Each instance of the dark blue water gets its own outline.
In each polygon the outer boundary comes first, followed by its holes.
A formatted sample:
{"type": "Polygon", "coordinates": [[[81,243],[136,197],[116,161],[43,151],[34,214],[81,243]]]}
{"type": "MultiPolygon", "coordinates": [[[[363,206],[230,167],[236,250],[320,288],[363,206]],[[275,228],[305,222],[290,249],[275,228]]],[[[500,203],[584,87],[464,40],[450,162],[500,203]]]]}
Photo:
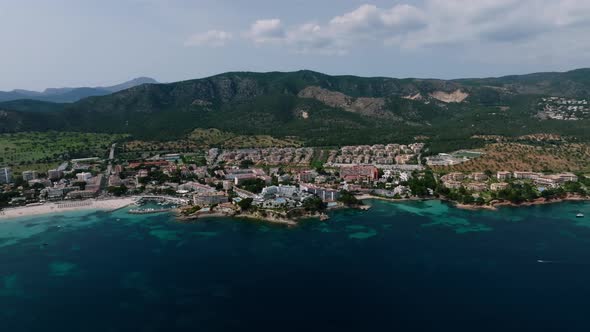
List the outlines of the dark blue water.
{"type": "Polygon", "coordinates": [[[190,224],[176,223],[168,216],[130,216],[124,212],[45,217],[4,223],[0,227],[0,325],[3,331],[366,331],[590,331],[590,220],[574,218],[578,211],[590,212],[588,204],[574,203],[486,212],[461,211],[437,202],[394,204],[375,201],[370,212],[343,211],[335,212],[329,222],[308,221],[295,228],[246,221],[216,219],[190,224]]]}

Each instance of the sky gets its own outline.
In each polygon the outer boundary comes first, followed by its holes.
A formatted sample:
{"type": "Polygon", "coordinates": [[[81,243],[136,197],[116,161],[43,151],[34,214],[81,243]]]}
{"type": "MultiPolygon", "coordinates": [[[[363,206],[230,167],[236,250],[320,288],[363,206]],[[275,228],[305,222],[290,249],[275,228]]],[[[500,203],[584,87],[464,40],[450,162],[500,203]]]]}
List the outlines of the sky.
{"type": "Polygon", "coordinates": [[[308,69],[331,74],[348,74],[364,76],[443,78],[484,77],[545,71],[561,71],[590,66],[590,0],[582,0],[318,0],[0,0],[0,90],[25,89],[41,90],[48,87],[101,86],[115,84],[140,76],[149,76],[161,82],[170,82],[204,77],[228,71],[289,71],[308,69]]]}

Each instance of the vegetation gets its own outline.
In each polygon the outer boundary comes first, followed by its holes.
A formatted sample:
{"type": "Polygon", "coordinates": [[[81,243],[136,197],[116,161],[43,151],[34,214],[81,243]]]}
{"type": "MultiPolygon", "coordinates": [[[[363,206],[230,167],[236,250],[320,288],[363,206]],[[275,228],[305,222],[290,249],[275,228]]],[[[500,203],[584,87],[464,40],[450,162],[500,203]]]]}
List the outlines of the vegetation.
{"type": "Polygon", "coordinates": [[[540,197],[539,193],[533,185],[525,182],[526,183],[511,183],[509,187],[494,194],[495,198],[509,201],[516,204],[528,201],[534,200],[540,197]]]}
{"type": "Polygon", "coordinates": [[[411,191],[413,195],[420,197],[425,197],[430,195],[429,189],[433,191],[438,188],[438,186],[432,171],[429,170],[421,174],[417,172],[414,172],[411,178],[408,182],[403,184],[409,186],[411,191]]]}
{"type": "Polygon", "coordinates": [[[253,193],[258,193],[262,192],[262,190],[266,185],[263,179],[250,179],[242,182],[239,186],[242,189],[249,191],[253,193]]]}
{"type": "Polygon", "coordinates": [[[121,196],[125,195],[127,193],[128,189],[125,185],[120,185],[122,186],[112,186],[108,188],[109,195],[110,194],[111,194],[118,197],[121,196]]]}
{"type": "Polygon", "coordinates": [[[112,143],[126,137],[125,135],[98,134],[90,133],[61,132],[50,131],[48,132],[27,132],[8,134],[0,134],[0,165],[5,165],[12,166],[16,172],[27,169],[45,171],[65,160],[93,156],[102,157],[106,157],[112,143]]]}
{"type": "Polygon", "coordinates": [[[340,193],[340,198],[339,196],[338,201],[348,206],[354,206],[361,205],[363,201],[358,200],[353,193],[350,192],[343,189],[340,193]]]}
{"type": "Polygon", "coordinates": [[[195,205],[181,210],[181,214],[185,216],[191,215],[201,210],[201,207],[197,205],[195,205]]]}
{"type": "Polygon", "coordinates": [[[250,210],[253,206],[253,199],[251,198],[245,198],[247,199],[243,199],[236,204],[239,206],[242,211],[246,211],[250,210]]]}
{"type": "Polygon", "coordinates": [[[590,171],[590,165],[587,160],[590,160],[590,144],[586,143],[550,142],[505,142],[501,143],[495,143],[487,145],[483,150],[485,154],[462,164],[446,167],[435,167],[435,170],[443,172],[450,172],[454,171],[463,172],[472,172],[489,170],[494,171],[513,170],[543,172],[582,171],[590,171]]]}
{"type": "Polygon", "coordinates": [[[250,160],[246,159],[241,161],[239,167],[241,169],[247,169],[254,165],[254,162],[250,160]]]}
{"type": "Polygon", "coordinates": [[[322,199],[316,196],[312,197],[308,198],[303,201],[303,207],[306,211],[311,212],[318,212],[326,210],[327,204],[322,201],[322,199]]]}
{"type": "Polygon", "coordinates": [[[0,208],[9,206],[9,204],[8,204],[12,198],[19,197],[20,195],[21,194],[17,191],[10,191],[8,192],[0,192],[0,208]]]}
{"type": "Polygon", "coordinates": [[[301,144],[317,146],[398,142],[403,143],[412,142],[417,135],[430,137],[429,148],[430,153],[449,151],[454,147],[469,148],[483,146],[484,141],[470,138],[476,135],[493,135],[516,136],[538,133],[551,133],[574,137],[583,142],[590,141],[590,120],[572,121],[542,120],[534,117],[536,103],[541,96],[587,97],[590,93],[589,70],[579,70],[565,73],[553,73],[506,77],[495,79],[474,79],[453,81],[374,78],[363,78],[351,76],[330,76],[308,71],[288,73],[228,73],[203,79],[166,84],[155,84],[136,87],[111,95],[87,98],[75,103],[55,106],[41,105],[26,105],[22,102],[0,103],[0,132],[60,130],[130,134],[142,142],[165,141],[171,146],[187,147],[220,146],[224,147],[273,146],[297,146],[301,144]],[[383,101],[383,109],[375,112],[365,109],[345,109],[330,106],[319,99],[299,97],[299,92],[309,86],[316,86],[343,94],[348,98],[368,97],[383,101]],[[444,103],[429,97],[430,93],[439,92],[451,93],[459,89],[470,96],[462,103],[444,103]],[[425,100],[408,100],[403,97],[421,93],[425,100]]]}

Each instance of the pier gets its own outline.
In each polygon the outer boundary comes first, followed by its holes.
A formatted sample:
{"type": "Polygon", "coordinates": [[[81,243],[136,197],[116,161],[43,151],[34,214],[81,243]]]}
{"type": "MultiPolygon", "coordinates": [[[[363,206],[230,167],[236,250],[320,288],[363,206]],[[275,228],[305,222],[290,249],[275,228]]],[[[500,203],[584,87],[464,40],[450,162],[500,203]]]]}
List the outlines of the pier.
{"type": "Polygon", "coordinates": [[[135,214],[139,215],[148,214],[153,214],[157,213],[168,212],[172,210],[172,208],[165,208],[157,209],[150,208],[146,209],[132,209],[127,212],[130,214],[135,214]]]}

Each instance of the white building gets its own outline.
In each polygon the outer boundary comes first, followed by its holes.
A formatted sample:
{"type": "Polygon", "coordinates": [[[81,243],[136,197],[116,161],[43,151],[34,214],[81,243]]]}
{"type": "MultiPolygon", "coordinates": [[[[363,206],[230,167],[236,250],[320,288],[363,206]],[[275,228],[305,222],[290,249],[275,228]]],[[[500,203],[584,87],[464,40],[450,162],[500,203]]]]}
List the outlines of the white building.
{"type": "Polygon", "coordinates": [[[11,168],[7,167],[3,167],[5,168],[0,168],[0,184],[4,184],[11,183],[12,181],[12,173],[11,168]]]}
{"type": "Polygon", "coordinates": [[[22,173],[22,177],[24,181],[28,181],[32,180],[37,179],[38,175],[36,171],[25,171],[23,172],[22,173]]]}
{"type": "Polygon", "coordinates": [[[92,178],[92,174],[88,172],[84,172],[76,174],[77,180],[77,181],[81,182],[85,182],[90,179],[92,178]]]}
{"type": "Polygon", "coordinates": [[[271,186],[263,188],[261,195],[265,197],[267,196],[271,196],[273,195],[281,197],[293,197],[295,193],[296,194],[299,193],[299,189],[297,187],[293,186],[286,186],[280,185],[278,186],[271,186]]]}

